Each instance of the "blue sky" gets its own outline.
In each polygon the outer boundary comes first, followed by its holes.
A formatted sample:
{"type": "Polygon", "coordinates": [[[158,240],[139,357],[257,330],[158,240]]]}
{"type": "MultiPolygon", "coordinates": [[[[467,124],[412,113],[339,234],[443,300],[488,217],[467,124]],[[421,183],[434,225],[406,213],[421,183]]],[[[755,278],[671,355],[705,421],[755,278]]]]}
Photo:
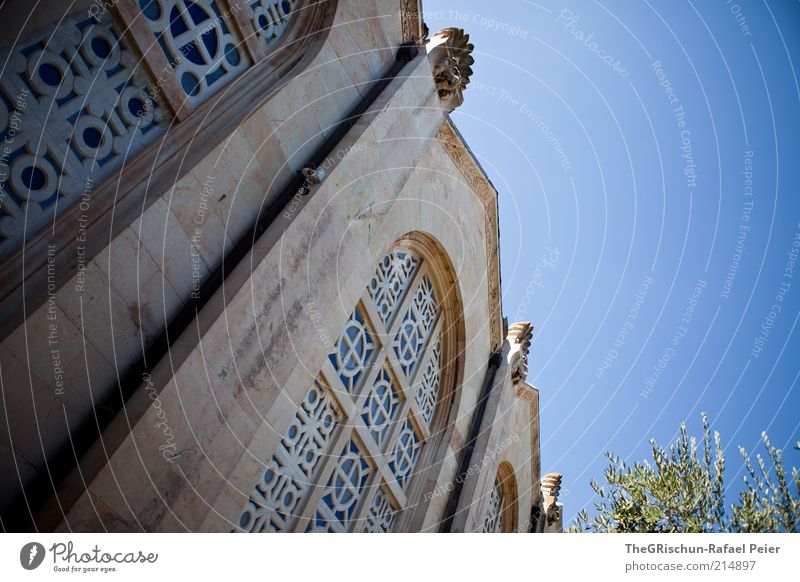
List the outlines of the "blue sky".
{"type": "Polygon", "coordinates": [[[707,412],[726,447],[728,484],[741,481],[737,444],[754,451],[763,429],[785,451],[786,464],[800,466],[800,453],[790,447],[800,439],[800,308],[800,199],[800,90],[795,65],[800,65],[800,3],[741,1],[530,1],[423,0],[425,19],[432,32],[448,26],[464,27],[475,46],[474,73],[463,104],[452,116],[500,193],[501,252],[504,310],[510,321],[530,320],[535,327],[528,377],[541,391],[542,472],[562,471],[566,521],[593,502],[588,480],[602,476],[605,449],[633,462],[649,456],[649,438],[667,444],[684,420],[694,434],[700,434],[700,412],[707,412]]]}

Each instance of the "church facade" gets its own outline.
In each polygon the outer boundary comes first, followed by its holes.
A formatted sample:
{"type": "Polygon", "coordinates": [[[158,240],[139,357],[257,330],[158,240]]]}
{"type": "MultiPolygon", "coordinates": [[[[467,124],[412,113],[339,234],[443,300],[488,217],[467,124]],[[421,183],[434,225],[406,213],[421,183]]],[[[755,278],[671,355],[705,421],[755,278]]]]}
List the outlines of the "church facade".
{"type": "Polygon", "coordinates": [[[559,474],[540,475],[538,390],[526,380],[533,327],[529,322],[507,323],[502,316],[497,192],[449,116],[467,95],[474,50],[463,30],[451,28],[429,35],[418,0],[119,0],[113,2],[77,1],[66,15],[56,2],[3,15],[13,23],[5,28],[0,133],[5,145],[0,186],[0,375],[3,412],[0,416],[1,512],[4,530],[72,531],[407,532],[560,532],[559,474]]]}

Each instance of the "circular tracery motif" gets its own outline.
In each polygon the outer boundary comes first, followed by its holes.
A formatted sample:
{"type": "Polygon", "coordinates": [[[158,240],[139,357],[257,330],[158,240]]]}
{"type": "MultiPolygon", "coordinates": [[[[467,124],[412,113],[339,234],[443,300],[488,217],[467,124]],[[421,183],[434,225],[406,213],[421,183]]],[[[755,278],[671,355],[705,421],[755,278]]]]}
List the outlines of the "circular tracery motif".
{"type": "Polygon", "coordinates": [[[416,359],[419,341],[419,331],[416,323],[410,319],[404,321],[398,333],[397,340],[397,354],[401,361],[404,368],[410,368],[416,359]]]}
{"type": "Polygon", "coordinates": [[[433,329],[438,313],[435,295],[432,284],[427,276],[423,276],[419,285],[414,292],[410,305],[403,316],[402,324],[393,341],[394,350],[407,379],[411,379],[421,359],[422,353],[429,336],[433,329]]]}
{"type": "Polygon", "coordinates": [[[56,195],[57,191],[58,178],[55,169],[41,157],[25,154],[16,158],[12,163],[10,178],[10,182],[15,194],[23,200],[35,202],[43,202],[56,195]]]}
{"type": "Polygon", "coordinates": [[[360,463],[359,455],[352,452],[347,452],[344,456],[334,470],[333,497],[332,495],[333,504],[332,509],[336,512],[345,512],[349,510],[358,499],[357,495],[359,486],[364,476],[364,472],[360,463]]]}
{"type": "Polygon", "coordinates": [[[329,356],[331,362],[336,370],[343,385],[348,392],[354,393],[368,365],[374,351],[375,343],[371,334],[366,325],[366,319],[358,308],[352,315],[345,328],[344,332],[337,341],[334,351],[329,356]]]}
{"type": "Polygon", "coordinates": [[[398,414],[400,402],[400,398],[390,375],[384,366],[381,370],[372,387],[362,410],[362,419],[379,446],[383,446],[392,424],[398,414]]]}
{"type": "Polygon", "coordinates": [[[315,511],[314,519],[308,524],[307,531],[346,531],[349,527],[365,490],[366,484],[374,472],[370,464],[355,441],[351,438],[345,446],[338,458],[315,511]]]}
{"type": "Polygon", "coordinates": [[[339,347],[339,360],[343,373],[351,377],[361,369],[366,361],[366,346],[367,344],[366,331],[361,323],[353,320],[342,337],[339,347]]]}
{"type": "Polygon", "coordinates": [[[404,424],[398,440],[391,460],[388,465],[390,471],[395,477],[399,485],[402,489],[406,489],[411,479],[422,448],[422,443],[410,419],[407,419],[404,424]]]}
{"type": "Polygon", "coordinates": [[[411,453],[411,448],[413,445],[413,436],[409,433],[403,433],[400,438],[400,446],[398,446],[395,452],[395,461],[396,459],[398,473],[406,473],[411,465],[413,460],[413,457],[411,453]]]}
{"type": "Polygon", "coordinates": [[[116,67],[119,62],[121,52],[119,43],[110,31],[99,27],[94,26],[85,28],[83,35],[83,39],[80,46],[81,53],[86,60],[93,65],[105,69],[110,69],[116,67]]]}
{"type": "Polygon", "coordinates": [[[216,0],[193,1],[189,0],[140,0],[139,6],[174,69],[176,79],[192,103],[197,103],[245,69],[249,63],[241,51],[242,40],[237,31],[229,28],[226,21],[230,16],[230,11],[223,11],[216,0]]]}
{"type": "Polygon", "coordinates": [[[373,499],[373,501],[364,524],[363,531],[367,533],[385,533],[390,531],[393,525],[394,519],[397,513],[392,505],[385,491],[384,486],[381,486],[373,499]]]}
{"type": "Polygon", "coordinates": [[[370,405],[368,409],[368,413],[370,418],[370,424],[381,429],[387,424],[391,417],[391,411],[396,402],[396,398],[390,386],[384,383],[381,383],[375,386],[374,397],[370,399],[370,405]]]}
{"type": "Polygon", "coordinates": [[[59,54],[49,51],[38,50],[30,54],[27,61],[27,77],[34,89],[44,95],[52,96],[60,100],[70,94],[73,88],[74,75],[66,60],[59,54]]]}
{"type": "Polygon", "coordinates": [[[106,123],[99,118],[88,114],[85,114],[80,116],[75,125],[73,133],[73,144],[78,151],[83,157],[95,160],[102,160],[110,154],[112,149],[112,140],[106,123]]]}
{"type": "Polygon", "coordinates": [[[150,124],[153,118],[153,103],[145,91],[137,87],[129,86],[124,89],[120,95],[119,104],[119,111],[126,122],[132,125],[146,126],[150,124]]]}
{"type": "Polygon", "coordinates": [[[281,36],[293,15],[297,4],[297,0],[259,0],[251,4],[252,10],[252,15],[251,19],[256,32],[256,35],[264,49],[269,49],[271,44],[281,36]]]}

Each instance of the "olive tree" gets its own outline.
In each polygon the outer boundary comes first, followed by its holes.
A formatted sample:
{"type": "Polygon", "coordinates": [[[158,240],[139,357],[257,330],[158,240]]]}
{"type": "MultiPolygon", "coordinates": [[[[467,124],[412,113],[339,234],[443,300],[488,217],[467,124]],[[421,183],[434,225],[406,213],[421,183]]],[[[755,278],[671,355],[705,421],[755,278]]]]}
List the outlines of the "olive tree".
{"type": "Polygon", "coordinates": [[[783,465],[782,452],[771,444],[765,432],[761,435],[767,454],[767,460],[757,453],[754,463],[744,449],[739,447],[745,469],[744,486],[737,500],[725,506],[725,458],[718,433],[714,432],[713,439],[707,417],[703,415],[703,435],[701,452],[694,437],[689,437],[685,424],[681,425],[677,439],[665,449],[651,439],[652,461],[647,460],[630,465],[611,453],[606,454],[609,464],[604,473],[605,485],[592,480],[591,485],[598,499],[595,504],[596,514],[591,517],[582,509],[570,531],[627,532],[800,532],[800,475],[794,467],[789,480],[783,465]]]}

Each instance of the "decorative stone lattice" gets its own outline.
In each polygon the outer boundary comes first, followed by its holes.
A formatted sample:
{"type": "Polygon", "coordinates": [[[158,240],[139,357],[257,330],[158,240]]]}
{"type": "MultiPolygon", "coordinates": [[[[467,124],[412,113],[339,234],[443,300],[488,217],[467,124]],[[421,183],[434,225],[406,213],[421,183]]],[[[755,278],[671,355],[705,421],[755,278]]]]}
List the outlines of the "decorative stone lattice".
{"type": "Polygon", "coordinates": [[[378,446],[382,448],[386,441],[390,430],[397,418],[400,407],[400,397],[389,373],[384,365],[379,373],[362,407],[361,417],[378,446]]]}
{"type": "Polygon", "coordinates": [[[402,489],[406,489],[413,475],[414,469],[419,458],[422,446],[421,440],[414,427],[410,419],[407,419],[404,424],[390,461],[388,467],[402,489]]]}
{"type": "Polygon", "coordinates": [[[309,525],[306,531],[339,532],[344,532],[348,529],[368,480],[374,471],[354,440],[351,439],[345,446],[340,455],[318,505],[313,521],[309,525]]]}
{"type": "Polygon", "coordinates": [[[357,308],[346,325],[344,332],[337,341],[333,352],[329,354],[329,358],[334,368],[338,373],[340,381],[346,390],[351,394],[355,393],[356,388],[365,372],[375,349],[375,342],[366,323],[365,316],[357,308]]]}
{"type": "Polygon", "coordinates": [[[84,196],[88,205],[97,182],[119,168],[123,161],[162,134],[168,123],[168,113],[151,98],[154,92],[147,76],[137,65],[137,59],[108,13],[93,21],[83,11],[64,19],[55,29],[31,34],[2,55],[5,67],[0,83],[0,140],[4,145],[0,160],[0,256],[8,254],[55,218],[57,214],[84,196]]]}
{"type": "Polygon", "coordinates": [[[278,39],[282,36],[294,13],[297,8],[298,0],[258,0],[249,4],[250,13],[249,15],[256,33],[259,43],[265,52],[270,52],[278,39]]]}
{"type": "Polygon", "coordinates": [[[422,375],[422,379],[417,385],[415,396],[418,405],[426,422],[430,425],[433,415],[438,395],[438,390],[440,382],[441,358],[441,338],[439,337],[432,343],[431,356],[422,375]]]}
{"type": "Polygon", "coordinates": [[[497,533],[503,531],[503,493],[501,485],[499,481],[495,479],[494,485],[490,493],[489,502],[483,528],[483,532],[488,533],[497,533]]]}
{"type": "Polygon", "coordinates": [[[384,257],[368,285],[368,291],[376,307],[378,313],[383,323],[388,326],[400,301],[408,287],[419,261],[410,253],[406,251],[397,250],[390,253],[384,257]]]}
{"type": "Polygon", "coordinates": [[[349,531],[390,532],[404,507],[398,503],[408,491],[426,440],[416,422],[431,423],[441,381],[442,335],[433,336],[439,314],[434,288],[425,271],[416,277],[416,272],[427,267],[407,250],[395,250],[382,259],[360,302],[348,320],[329,357],[331,366],[322,367],[320,382],[340,388],[329,393],[318,384],[312,389],[274,455],[266,464],[266,470],[241,516],[239,527],[247,531],[269,531],[296,530],[338,532],[349,531]],[[411,328],[404,332],[403,325],[390,345],[381,345],[381,338],[389,337],[391,319],[400,312],[411,328]],[[420,386],[411,385],[411,376],[421,362],[425,362],[420,386]],[[368,317],[370,301],[378,314],[373,322],[368,317]],[[322,474],[326,485],[317,485],[317,496],[311,496],[322,474]],[[398,363],[389,357],[397,353],[406,355],[398,363]],[[376,494],[369,500],[370,490],[376,494]]]}
{"type": "Polygon", "coordinates": [[[396,513],[383,487],[380,487],[374,498],[367,515],[363,529],[364,532],[371,533],[385,533],[390,531],[393,524],[396,513]]]}
{"type": "Polygon", "coordinates": [[[418,365],[428,337],[434,326],[438,311],[436,305],[436,299],[432,284],[428,277],[424,277],[414,294],[410,305],[403,317],[402,323],[393,341],[393,349],[407,378],[411,379],[418,365]]]}
{"type": "Polygon", "coordinates": [[[248,68],[249,60],[243,49],[242,41],[237,32],[229,28],[224,14],[216,0],[139,0],[141,10],[169,63],[174,68],[173,73],[191,105],[196,106],[248,68]]]}
{"type": "Polygon", "coordinates": [[[251,532],[282,531],[288,528],[293,521],[296,508],[312,484],[317,465],[330,444],[333,433],[341,418],[333,405],[327,392],[315,383],[299,408],[294,419],[272,457],[267,463],[260,482],[256,486],[240,519],[239,528],[251,532]]]}

